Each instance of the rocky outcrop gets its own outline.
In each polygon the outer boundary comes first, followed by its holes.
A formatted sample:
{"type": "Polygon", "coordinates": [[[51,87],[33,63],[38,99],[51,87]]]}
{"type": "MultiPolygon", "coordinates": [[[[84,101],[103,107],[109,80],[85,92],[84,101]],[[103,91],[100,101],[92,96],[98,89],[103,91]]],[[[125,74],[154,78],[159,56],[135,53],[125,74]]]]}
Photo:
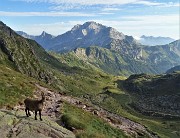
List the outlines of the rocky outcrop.
{"type": "Polygon", "coordinates": [[[0,113],[0,130],[1,138],[10,138],[8,137],[15,138],[26,138],[24,137],[31,138],[45,138],[49,137],[56,138],[75,138],[75,135],[70,131],[60,126],[55,122],[51,120],[47,117],[43,117],[43,119],[45,120],[41,121],[34,120],[34,117],[27,118],[25,115],[26,114],[22,111],[18,111],[2,110],[1,108],[0,113]]]}

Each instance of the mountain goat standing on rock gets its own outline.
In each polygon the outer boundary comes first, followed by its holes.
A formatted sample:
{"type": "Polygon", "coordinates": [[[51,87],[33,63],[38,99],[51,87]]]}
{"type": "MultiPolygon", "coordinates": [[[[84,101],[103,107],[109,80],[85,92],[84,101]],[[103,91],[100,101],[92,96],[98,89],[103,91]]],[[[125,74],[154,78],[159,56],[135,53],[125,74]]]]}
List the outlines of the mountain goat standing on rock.
{"type": "Polygon", "coordinates": [[[40,120],[42,121],[41,114],[41,112],[43,108],[43,104],[45,101],[45,96],[43,92],[41,93],[42,99],[41,100],[37,100],[26,98],[24,101],[25,105],[25,109],[26,115],[27,117],[31,116],[30,112],[28,111],[35,111],[35,120],[37,120],[37,112],[39,111],[40,120]]]}

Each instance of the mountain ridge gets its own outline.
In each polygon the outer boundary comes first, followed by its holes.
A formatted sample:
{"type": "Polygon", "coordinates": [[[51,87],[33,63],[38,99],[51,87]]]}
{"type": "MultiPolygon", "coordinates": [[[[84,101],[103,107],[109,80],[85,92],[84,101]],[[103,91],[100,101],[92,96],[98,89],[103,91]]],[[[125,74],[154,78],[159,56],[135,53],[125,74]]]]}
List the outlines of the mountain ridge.
{"type": "Polygon", "coordinates": [[[78,47],[84,47],[84,48],[92,45],[96,45],[102,47],[111,48],[116,49],[117,44],[120,45],[139,45],[139,43],[131,36],[124,35],[124,34],[119,32],[115,29],[111,27],[108,27],[98,23],[92,21],[90,22],[86,22],[82,25],[76,25],[69,31],[68,31],[65,33],[52,38],[50,41],[50,39],[48,40],[46,45],[41,42],[41,40],[37,39],[38,37],[37,35],[34,39],[34,37],[31,38],[35,40],[39,43],[43,45],[42,46],[48,50],[52,50],[58,52],[64,52],[70,51],[78,47]],[[116,40],[120,40],[121,42],[116,41],[116,40]],[[113,43],[111,42],[112,40],[113,42],[113,43]],[[48,45],[49,43],[49,47],[48,45]]]}
{"type": "MultiPolygon", "coordinates": [[[[37,38],[42,38],[42,40],[45,38],[44,35],[49,38],[50,41],[43,41],[37,40],[41,43],[45,42],[47,46],[45,46],[47,50],[53,51],[59,53],[67,53],[79,48],[84,48],[89,50],[85,50],[86,52],[90,50],[90,46],[95,46],[100,47],[95,49],[98,51],[93,53],[98,55],[98,52],[105,54],[104,52],[109,50],[110,55],[114,55],[113,59],[111,62],[112,57],[104,56],[107,61],[111,64],[113,69],[108,69],[108,64],[104,64],[103,61],[91,53],[94,58],[94,64],[91,59],[91,64],[93,64],[100,68],[109,73],[122,74],[145,73],[150,73],[157,74],[166,72],[170,68],[179,64],[180,62],[180,48],[178,40],[170,43],[171,44],[152,46],[154,47],[141,45],[138,41],[131,36],[124,35],[124,34],[111,27],[105,26],[96,22],[90,21],[85,23],[81,25],[80,24],[76,25],[70,30],[63,34],[56,36],[58,37],[53,37],[48,34],[44,32],[37,38]],[[108,50],[99,50],[101,48],[104,48],[108,50]],[[119,57],[122,60],[118,60],[119,57]],[[124,63],[123,60],[127,60],[124,63]],[[117,70],[114,72],[111,70],[117,70]],[[127,73],[126,72],[127,69],[127,73]]],[[[83,55],[88,54],[86,53],[82,53],[83,55]]],[[[81,61],[84,60],[79,58],[81,61]]],[[[81,57],[83,56],[78,55],[81,57]]]]}
{"type": "Polygon", "coordinates": [[[145,45],[154,46],[159,45],[163,45],[168,44],[174,41],[175,41],[175,39],[168,37],[164,37],[158,36],[160,37],[148,36],[142,35],[138,41],[142,44],[145,45]]]}
{"type": "Polygon", "coordinates": [[[82,65],[86,67],[85,63],[87,63],[87,65],[91,65],[101,69],[108,73],[116,75],[128,75],[136,73],[142,73],[155,74],[164,73],[170,68],[173,66],[178,65],[180,62],[180,53],[179,55],[180,49],[179,51],[180,44],[178,40],[167,45],[157,46],[153,47],[149,46],[145,47],[140,47],[135,49],[131,49],[130,48],[131,52],[128,51],[129,49],[122,52],[96,46],[93,46],[85,48],[77,48],[74,50],[70,52],[57,55],[61,60],[70,65],[78,66],[82,66],[82,65]],[[74,59],[73,61],[69,60],[70,58],[74,59]]]}

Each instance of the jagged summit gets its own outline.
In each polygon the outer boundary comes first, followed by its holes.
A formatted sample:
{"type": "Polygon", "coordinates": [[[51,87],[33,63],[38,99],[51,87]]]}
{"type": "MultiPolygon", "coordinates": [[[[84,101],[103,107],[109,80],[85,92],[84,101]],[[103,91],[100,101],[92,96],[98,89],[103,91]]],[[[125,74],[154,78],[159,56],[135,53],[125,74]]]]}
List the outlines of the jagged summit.
{"type": "Polygon", "coordinates": [[[71,30],[71,33],[82,33],[85,37],[88,33],[92,32],[91,33],[93,32],[95,34],[99,33],[101,30],[107,28],[107,27],[101,24],[97,23],[93,21],[89,21],[91,22],[86,22],[83,24],[82,25],[78,24],[74,26],[71,30]]]}
{"type": "Polygon", "coordinates": [[[54,37],[54,36],[44,31],[43,31],[40,36],[35,36],[38,37],[52,37],[50,38],[54,37]]]}
{"type": "Polygon", "coordinates": [[[88,21],[90,22],[85,22],[82,26],[86,27],[87,28],[92,29],[103,28],[107,28],[107,27],[101,24],[97,23],[93,21],[88,21]]]}
{"type": "Polygon", "coordinates": [[[40,36],[45,36],[47,33],[44,31],[43,31],[40,36]]]}
{"type": "MultiPolygon", "coordinates": [[[[41,35],[37,36],[31,37],[31,39],[35,40],[46,49],[48,50],[52,50],[58,52],[67,52],[79,47],[83,47],[85,48],[91,46],[96,46],[103,47],[116,50],[120,50],[121,48],[125,46],[129,47],[137,45],[141,45],[131,36],[128,36],[123,34],[123,33],[116,30],[115,28],[109,27],[93,21],[88,21],[83,24],[79,24],[75,25],[72,29],[63,34],[59,35],[55,37],[43,31],[41,35]]],[[[26,39],[30,37],[26,35],[26,39]]],[[[25,35],[21,33],[20,35],[25,35]]]]}

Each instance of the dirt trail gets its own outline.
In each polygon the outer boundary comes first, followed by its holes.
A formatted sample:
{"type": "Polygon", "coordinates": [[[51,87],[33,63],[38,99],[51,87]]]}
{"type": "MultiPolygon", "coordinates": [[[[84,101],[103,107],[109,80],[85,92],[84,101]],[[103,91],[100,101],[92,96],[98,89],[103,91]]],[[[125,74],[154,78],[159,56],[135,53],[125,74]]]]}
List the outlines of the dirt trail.
{"type": "MultiPolygon", "coordinates": [[[[85,104],[87,103],[83,102],[79,99],[74,97],[63,95],[63,94],[51,91],[49,89],[36,84],[36,85],[39,90],[35,93],[39,98],[40,96],[40,92],[38,91],[42,91],[44,92],[46,96],[46,100],[44,108],[42,114],[44,116],[48,116],[55,120],[56,120],[56,117],[59,117],[61,113],[59,112],[61,108],[63,100],[78,107],[99,117],[103,119],[109,123],[110,125],[123,131],[127,134],[132,136],[135,137],[143,136],[143,134],[146,134],[153,138],[158,138],[158,136],[150,132],[142,125],[138,123],[132,121],[128,119],[118,115],[114,114],[95,105],[85,104]]],[[[15,107],[23,109],[23,107],[19,106],[21,107],[15,107]]]]}

